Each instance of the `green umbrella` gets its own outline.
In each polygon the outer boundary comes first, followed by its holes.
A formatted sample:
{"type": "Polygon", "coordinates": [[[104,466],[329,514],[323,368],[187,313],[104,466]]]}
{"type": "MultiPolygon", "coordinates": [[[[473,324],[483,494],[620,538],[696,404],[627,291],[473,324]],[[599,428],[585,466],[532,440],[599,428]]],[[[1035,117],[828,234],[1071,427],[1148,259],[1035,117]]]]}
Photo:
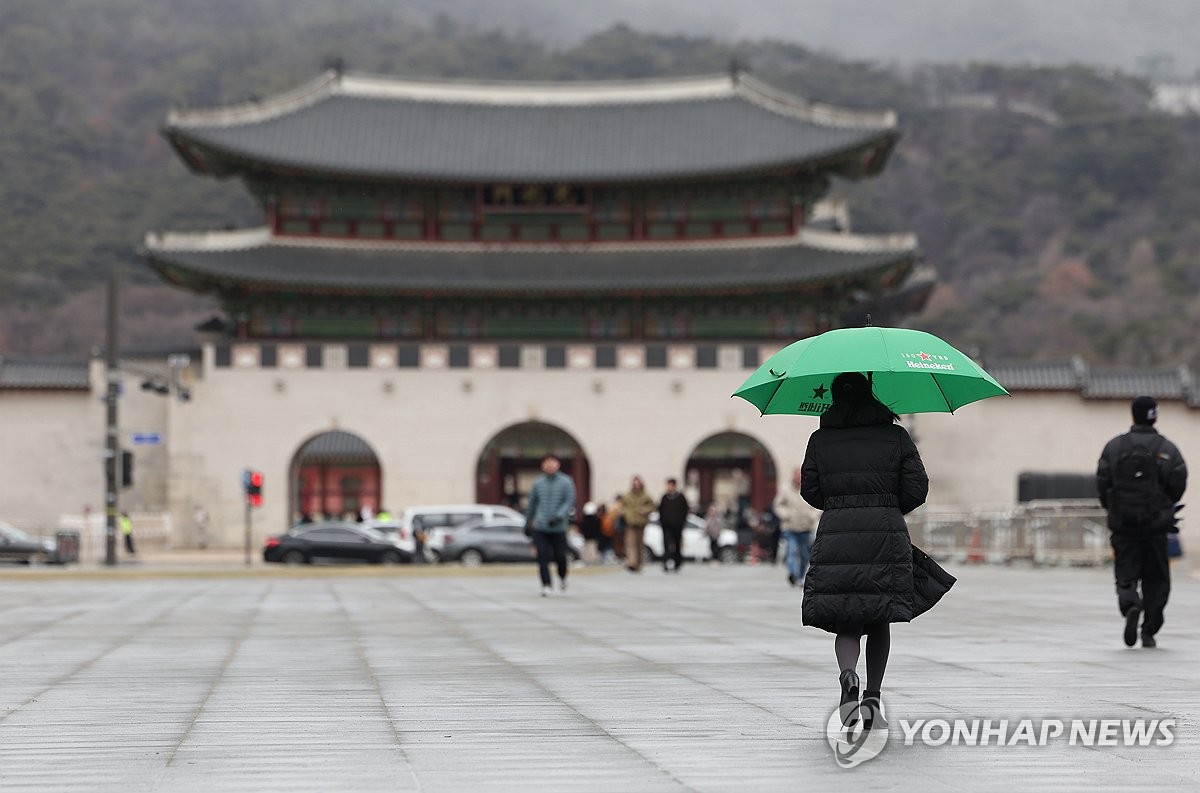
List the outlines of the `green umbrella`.
{"type": "Polygon", "coordinates": [[[875,395],[896,413],[951,412],[968,403],[1009,393],[969,357],[938,337],[912,329],[870,327],[834,330],[793,343],[770,357],[732,394],[751,402],[763,414],[820,415],[832,404],[829,391],[833,377],[842,372],[858,370],[871,378],[875,395]]]}

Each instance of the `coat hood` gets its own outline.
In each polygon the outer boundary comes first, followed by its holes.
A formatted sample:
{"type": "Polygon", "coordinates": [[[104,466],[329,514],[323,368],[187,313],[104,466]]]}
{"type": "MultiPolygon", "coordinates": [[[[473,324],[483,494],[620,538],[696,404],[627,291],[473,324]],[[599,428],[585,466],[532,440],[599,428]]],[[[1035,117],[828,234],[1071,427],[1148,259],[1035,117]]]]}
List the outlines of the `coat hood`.
{"type": "Polygon", "coordinates": [[[836,404],[827,409],[820,419],[820,427],[837,429],[893,423],[895,415],[890,409],[879,403],[855,405],[836,404]]]}

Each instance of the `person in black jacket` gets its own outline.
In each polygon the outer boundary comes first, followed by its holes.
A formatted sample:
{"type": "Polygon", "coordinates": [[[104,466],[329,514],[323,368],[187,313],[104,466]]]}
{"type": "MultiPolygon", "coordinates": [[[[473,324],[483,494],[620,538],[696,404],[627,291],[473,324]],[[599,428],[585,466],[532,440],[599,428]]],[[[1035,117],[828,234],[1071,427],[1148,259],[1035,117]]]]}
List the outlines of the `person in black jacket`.
{"type": "Polygon", "coordinates": [[[682,546],[684,529],[690,511],[687,499],[678,489],[676,479],[670,477],[666,482],[666,490],[658,505],[659,521],[663,537],[663,572],[678,572],[683,564],[682,546]]]}
{"type": "Polygon", "coordinates": [[[924,503],[928,490],[928,478],[916,447],[906,430],[895,423],[899,418],[873,395],[869,379],[860,373],[848,371],[832,379],[831,405],[821,417],[820,428],[811,435],[802,466],[801,495],[810,505],[823,511],[811,550],[810,568],[805,578],[802,623],[834,633],[843,719],[858,711],[860,683],[856,670],[862,636],[867,636],[866,657],[867,684],[860,707],[865,727],[886,727],[880,703],[881,687],[890,650],[890,622],[907,622],[931,606],[914,585],[913,552],[903,515],[924,503]]]}
{"type": "Polygon", "coordinates": [[[1187,469],[1182,456],[1175,445],[1157,432],[1154,426],[1157,419],[1157,402],[1149,396],[1138,396],[1131,404],[1133,424],[1129,432],[1112,439],[1104,447],[1097,466],[1097,486],[1101,505],[1107,510],[1114,557],[1114,569],[1119,610],[1125,619],[1124,640],[1126,646],[1134,647],[1138,634],[1138,618],[1144,612],[1141,634],[1143,648],[1156,647],[1155,635],[1163,624],[1165,607],[1171,589],[1167,534],[1175,530],[1175,505],[1186,489],[1187,469]],[[1140,579],[1142,598],[1137,594],[1140,579]]]}

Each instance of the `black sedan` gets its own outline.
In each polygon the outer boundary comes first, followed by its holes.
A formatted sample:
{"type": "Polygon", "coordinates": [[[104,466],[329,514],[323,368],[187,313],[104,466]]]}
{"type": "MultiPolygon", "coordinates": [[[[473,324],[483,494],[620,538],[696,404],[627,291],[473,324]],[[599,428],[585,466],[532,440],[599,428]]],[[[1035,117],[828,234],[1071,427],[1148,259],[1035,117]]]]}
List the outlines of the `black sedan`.
{"type": "Polygon", "coordinates": [[[29,564],[34,561],[47,562],[53,562],[57,559],[56,544],[51,540],[32,536],[6,523],[0,522],[0,560],[7,561],[13,561],[29,564]]]}
{"type": "Polygon", "coordinates": [[[398,545],[398,541],[368,527],[348,522],[323,522],[297,526],[282,535],[271,536],[266,539],[263,551],[263,561],[292,565],[311,564],[315,560],[334,562],[360,561],[388,565],[411,561],[411,553],[398,545]]]}
{"type": "MultiPolygon", "coordinates": [[[[488,521],[479,521],[463,524],[449,531],[444,538],[444,543],[438,553],[439,560],[445,562],[458,561],[467,566],[477,566],[485,562],[536,562],[536,551],[532,540],[524,534],[524,523],[503,519],[488,521]]],[[[573,561],[579,558],[576,535],[568,534],[568,558],[573,561]]]]}

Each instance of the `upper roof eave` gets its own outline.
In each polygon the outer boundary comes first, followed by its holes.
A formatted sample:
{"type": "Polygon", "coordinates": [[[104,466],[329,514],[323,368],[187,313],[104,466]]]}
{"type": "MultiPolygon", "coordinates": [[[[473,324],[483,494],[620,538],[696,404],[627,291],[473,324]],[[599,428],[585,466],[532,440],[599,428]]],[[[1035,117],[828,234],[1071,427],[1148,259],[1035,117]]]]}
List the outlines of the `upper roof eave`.
{"type": "Polygon", "coordinates": [[[514,107],[655,104],[692,100],[739,97],[778,114],[821,125],[837,127],[887,130],[898,126],[895,111],[864,111],[808,101],[745,74],[602,81],[530,82],[441,79],[406,80],[365,73],[341,73],[331,69],[311,81],[268,98],[252,100],[221,107],[186,109],[172,108],[168,113],[166,130],[249,124],[281,117],[335,95],[352,96],[385,101],[405,100],[447,104],[473,104],[514,107]]]}
{"type": "Polygon", "coordinates": [[[443,182],[512,180],[532,182],[583,181],[602,183],[672,181],[818,167],[855,177],[880,171],[898,137],[894,111],[866,112],[807,102],[745,75],[602,83],[522,84],[400,81],[371,76],[327,74],[316,80],[265,100],[212,109],[172,111],[162,132],[193,171],[223,175],[263,167],[301,174],[443,182]]]}
{"type": "Polygon", "coordinates": [[[914,235],[861,236],[808,230],[795,237],[764,241],[707,241],[698,244],[626,243],[548,245],[477,243],[454,244],[291,241],[274,237],[264,228],[231,233],[148,235],[142,256],[167,280],[194,288],[206,283],[205,292],[252,288],[303,292],[431,295],[552,294],[568,295],[665,294],[763,294],[836,282],[859,282],[896,268],[911,269],[919,255],[914,235]]]}
{"type": "Polygon", "coordinates": [[[790,173],[826,170],[851,179],[879,174],[900,137],[899,131],[883,131],[874,139],[819,155],[757,164],[748,167],[712,168],[665,174],[618,175],[598,173],[565,173],[533,179],[519,173],[445,176],[432,173],[384,173],[332,168],[301,167],[289,162],[247,157],[237,152],[224,150],[206,143],[183,142],[164,130],[167,140],[193,171],[221,176],[247,171],[274,172],[291,176],[305,176],[319,179],[382,182],[401,181],[412,184],[447,185],[474,185],[499,181],[518,181],[524,184],[558,184],[570,180],[601,186],[674,184],[740,177],[766,177],[790,173]],[[204,168],[193,160],[187,150],[188,143],[209,151],[231,167],[220,169],[204,168]],[[873,150],[879,152],[868,162],[857,161],[854,155],[873,150]]]}

